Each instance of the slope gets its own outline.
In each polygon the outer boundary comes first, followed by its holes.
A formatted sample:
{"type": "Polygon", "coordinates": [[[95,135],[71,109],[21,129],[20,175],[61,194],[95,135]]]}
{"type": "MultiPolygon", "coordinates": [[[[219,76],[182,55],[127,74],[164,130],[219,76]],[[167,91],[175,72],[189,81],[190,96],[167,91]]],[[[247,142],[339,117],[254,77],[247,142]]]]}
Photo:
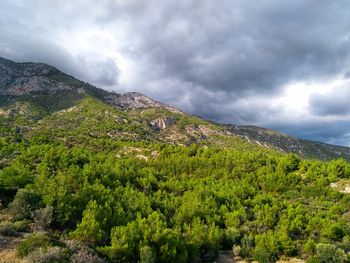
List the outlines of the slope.
{"type": "Polygon", "coordinates": [[[86,143],[94,141],[94,145],[100,140],[157,142],[184,145],[196,144],[210,146],[231,147],[250,150],[263,148],[275,150],[285,153],[296,153],[302,157],[326,160],[342,157],[350,161],[350,148],[331,145],[298,139],[273,131],[257,127],[222,125],[189,115],[174,107],[153,100],[141,94],[133,92],[122,94],[118,94],[100,89],[72,77],[47,64],[39,63],[17,63],[0,57],[0,117],[2,130],[14,129],[18,135],[26,137],[33,137],[46,134],[46,138],[63,140],[67,143],[86,143]]]}

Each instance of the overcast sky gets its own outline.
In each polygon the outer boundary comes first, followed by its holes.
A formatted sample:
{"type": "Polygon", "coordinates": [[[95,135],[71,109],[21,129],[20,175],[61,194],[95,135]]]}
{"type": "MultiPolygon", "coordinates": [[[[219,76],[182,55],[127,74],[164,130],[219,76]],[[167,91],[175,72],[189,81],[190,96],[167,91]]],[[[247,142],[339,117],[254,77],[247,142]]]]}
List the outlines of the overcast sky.
{"type": "Polygon", "coordinates": [[[0,56],[18,61],[32,61],[49,63],[66,72],[99,87],[118,92],[137,91],[163,102],[173,104],[184,110],[219,122],[256,125],[275,129],[298,137],[342,145],[350,146],[350,0],[344,0],[203,0],[112,0],[108,1],[68,0],[0,0],[0,56]]]}

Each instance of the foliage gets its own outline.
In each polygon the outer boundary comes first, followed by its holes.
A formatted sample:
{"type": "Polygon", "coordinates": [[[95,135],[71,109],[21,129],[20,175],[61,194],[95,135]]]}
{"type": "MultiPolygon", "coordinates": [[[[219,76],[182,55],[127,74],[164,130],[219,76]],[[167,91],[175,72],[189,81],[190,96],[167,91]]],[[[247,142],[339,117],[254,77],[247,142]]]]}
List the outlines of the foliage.
{"type": "Polygon", "coordinates": [[[45,249],[49,247],[54,245],[55,243],[46,233],[42,232],[38,232],[33,234],[32,234],[27,237],[23,240],[21,242],[18,246],[17,249],[17,254],[19,257],[23,257],[27,256],[34,251],[40,248],[45,249]]]}
{"type": "Polygon", "coordinates": [[[330,263],[343,263],[348,262],[347,257],[344,251],[332,244],[317,244],[316,247],[316,255],[312,257],[309,258],[307,262],[330,263]]]}
{"type": "Polygon", "coordinates": [[[34,214],[35,230],[38,231],[43,231],[48,230],[48,228],[52,222],[53,220],[53,207],[48,205],[44,208],[42,208],[35,211],[34,214]]]}
{"type": "Polygon", "coordinates": [[[1,222],[0,223],[0,234],[7,236],[16,236],[18,234],[15,228],[13,223],[8,221],[3,221],[1,222]]]}
{"type": "MultiPolygon", "coordinates": [[[[51,115],[40,123],[41,127],[25,138],[6,131],[6,139],[1,141],[0,153],[6,161],[0,163],[0,187],[14,192],[2,191],[2,200],[13,200],[8,207],[16,219],[34,220],[36,230],[53,230],[80,241],[97,251],[111,262],[213,262],[221,249],[230,250],[250,260],[255,259],[261,262],[274,262],[281,256],[309,257],[309,261],[320,262],[331,251],[339,261],[350,251],[350,226],[347,215],[350,204],[350,197],[330,187],[330,183],[349,178],[349,164],[343,160],[335,160],[328,163],[301,159],[293,154],[282,155],[268,150],[253,150],[237,141],[236,148],[219,147],[211,146],[207,148],[197,144],[178,146],[160,143],[150,140],[113,140],[100,132],[106,129],[117,129],[124,132],[132,132],[134,128],[144,131],[143,136],[151,136],[150,129],[135,121],[138,115],[111,110],[104,105],[84,99],[79,106],[85,109],[84,117],[72,110],[55,118],[51,115]],[[93,106],[102,111],[110,111],[106,120],[103,115],[91,118],[95,113],[93,106]],[[133,126],[123,125],[118,118],[125,118],[127,122],[134,122],[133,126]],[[63,130],[51,130],[52,126],[58,127],[63,122],[63,130]]],[[[18,247],[19,255],[26,256],[37,251],[32,256],[47,258],[63,252],[53,240],[45,234],[39,233],[28,237],[18,247]]],[[[70,251],[76,261],[80,257],[92,261],[100,258],[91,251],[70,251]]],[[[27,228],[19,223],[11,223],[3,227],[18,232],[27,228]]],[[[151,120],[156,112],[150,110],[143,113],[151,120]]],[[[179,121],[183,117],[173,116],[179,121]]]]}
{"type": "Polygon", "coordinates": [[[40,206],[41,199],[39,194],[36,192],[30,190],[24,189],[20,189],[17,193],[14,199],[10,205],[10,208],[12,212],[16,217],[17,218],[29,218],[33,215],[34,211],[38,209],[40,206]]]}
{"type": "Polygon", "coordinates": [[[279,249],[278,242],[273,232],[272,231],[268,231],[268,232],[262,234],[255,237],[255,243],[256,245],[254,251],[253,250],[254,258],[257,260],[261,263],[270,263],[275,262],[278,258],[279,253],[279,249]]]}
{"type": "Polygon", "coordinates": [[[13,222],[5,220],[1,222],[0,223],[0,234],[8,236],[16,236],[20,235],[21,232],[26,232],[30,231],[30,221],[26,220],[19,221],[13,222]]]}

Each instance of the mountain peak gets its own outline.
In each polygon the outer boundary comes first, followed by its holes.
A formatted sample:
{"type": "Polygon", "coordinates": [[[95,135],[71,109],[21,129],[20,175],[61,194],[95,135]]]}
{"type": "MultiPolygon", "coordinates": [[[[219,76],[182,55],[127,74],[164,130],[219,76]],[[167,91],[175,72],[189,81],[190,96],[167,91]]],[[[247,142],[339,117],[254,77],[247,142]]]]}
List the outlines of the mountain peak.
{"type": "MultiPolygon", "coordinates": [[[[38,76],[45,76],[57,71],[59,70],[50,65],[43,63],[25,62],[19,63],[0,57],[0,72],[2,73],[6,72],[8,76],[9,74],[12,75],[29,77],[38,76]]],[[[1,75],[2,78],[5,75],[1,75]]]]}
{"type": "Polygon", "coordinates": [[[106,97],[106,101],[115,106],[125,109],[135,108],[137,109],[142,108],[161,107],[162,105],[161,103],[157,102],[142,94],[135,92],[126,92],[128,93],[120,94],[116,94],[112,93],[110,94],[106,97]]]}
{"type": "Polygon", "coordinates": [[[56,89],[61,90],[70,89],[69,85],[59,84],[50,78],[50,76],[55,74],[60,71],[54,67],[47,64],[41,63],[31,63],[33,62],[18,63],[2,58],[0,60],[0,95],[9,96],[19,96],[26,95],[38,92],[49,91],[56,89]]]}
{"type": "MultiPolygon", "coordinates": [[[[60,112],[66,112],[70,109],[77,109],[81,101],[98,101],[104,103],[106,108],[111,107],[124,111],[123,117],[117,117],[112,121],[122,122],[123,126],[134,125],[145,125],[144,130],[146,135],[151,126],[153,131],[158,133],[152,135],[160,141],[164,141],[176,144],[199,142],[206,140],[211,144],[224,145],[231,145],[224,140],[234,140],[238,138],[252,145],[276,150],[280,152],[294,152],[303,157],[315,158],[327,160],[334,158],[343,157],[350,160],[350,148],[330,145],[298,139],[272,130],[257,127],[247,126],[222,125],[206,121],[198,117],[187,115],[175,107],[157,101],[137,92],[129,92],[121,94],[100,89],[64,73],[52,66],[42,63],[17,63],[0,57],[0,116],[12,115],[7,113],[11,110],[15,102],[28,102],[49,114],[60,112]],[[129,120],[123,118],[129,115],[134,116],[129,120]]],[[[120,133],[121,125],[117,130],[107,131],[108,136],[114,136],[136,138],[140,135],[135,132],[120,133]]],[[[99,115],[98,109],[93,113],[99,115]]],[[[84,111],[78,114],[84,115],[84,111]]],[[[100,121],[108,117],[104,116],[100,121]]]]}
{"type": "Polygon", "coordinates": [[[31,62],[19,63],[0,57],[0,95],[10,97],[17,97],[29,95],[42,96],[55,96],[59,93],[65,93],[62,99],[70,100],[73,97],[79,100],[85,94],[98,98],[111,105],[118,108],[123,109],[161,108],[165,108],[174,112],[183,113],[173,106],[167,105],[156,101],[138,92],[129,92],[122,94],[118,94],[114,92],[110,92],[94,87],[60,71],[53,66],[43,63],[35,63],[31,62]]]}

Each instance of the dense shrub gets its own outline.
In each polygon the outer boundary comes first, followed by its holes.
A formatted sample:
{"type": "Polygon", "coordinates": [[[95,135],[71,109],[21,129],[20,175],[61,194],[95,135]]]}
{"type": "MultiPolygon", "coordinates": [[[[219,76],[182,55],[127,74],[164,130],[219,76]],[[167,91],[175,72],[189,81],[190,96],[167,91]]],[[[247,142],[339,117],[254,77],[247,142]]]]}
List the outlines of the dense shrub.
{"type": "Polygon", "coordinates": [[[272,263],[276,261],[278,259],[279,255],[279,247],[277,239],[271,230],[265,233],[260,235],[256,235],[255,241],[256,245],[254,251],[253,250],[254,258],[260,262],[258,263],[272,263]]]}
{"type": "MultiPolygon", "coordinates": [[[[10,206],[15,217],[33,220],[36,230],[64,231],[64,236],[76,239],[81,243],[65,243],[76,262],[104,261],[93,251],[98,251],[111,262],[211,262],[215,260],[220,250],[230,250],[234,247],[234,253],[250,260],[256,259],[263,263],[275,262],[280,256],[304,256],[314,261],[328,259],[325,254],[332,253],[342,260],[344,253],[350,252],[350,225],[346,214],[350,205],[350,197],[330,187],[330,183],[341,178],[346,181],[349,165],[342,160],[329,163],[302,160],[295,155],[281,155],[268,151],[254,152],[211,148],[205,149],[195,145],[188,147],[115,142],[115,151],[92,151],[76,146],[67,148],[60,144],[48,144],[29,147],[20,162],[15,162],[9,166],[20,165],[29,168],[34,176],[32,182],[19,190],[10,206]],[[149,154],[147,162],[129,151],[136,148],[135,153],[149,154]],[[320,241],[330,247],[316,246],[320,241]]],[[[60,245],[42,232],[28,237],[18,246],[18,255],[50,259],[64,252],[60,245]]],[[[28,231],[30,224],[23,222],[3,224],[4,232],[13,230],[17,232],[28,231]]]]}
{"type": "Polygon", "coordinates": [[[4,222],[0,222],[0,234],[7,236],[17,236],[18,234],[18,233],[15,228],[13,223],[8,221],[2,221],[4,222]]]}
{"type": "Polygon", "coordinates": [[[338,248],[333,244],[317,244],[316,247],[316,255],[311,257],[307,260],[307,263],[344,263],[348,262],[348,258],[344,251],[342,249],[338,248]]]}
{"type": "Polygon", "coordinates": [[[40,248],[45,249],[56,244],[55,243],[45,232],[37,232],[30,235],[20,242],[20,243],[17,247],[17,254],[19,257],[23,257],[27,256],[34,251],[40,248]]]}
{"type": "Polygon", "coordinates": [[[31,221],[27,220],[19,220],[21,221],[17,221],[13,223],[13,225],[14,229],[18,232],[29,232],[31,229],[31,223],[32,225],[31,221]]]}
{"type": "Polygon", "coordinates": [[[34,216],[35,230],[38,231],[44,231],[48,229],[53,220],[53,207],[48,205],[44,208],[39,209],[34,212],[34,216]]]}
{"type": "Polygon", "coordinates": [[[38,193],[31,190],[24,189],[20,189],[17,193],[14,199],[11,203],[10,206],[11,212],[14,214],[17,219],[29,218],[33,216],[34,211],[38,209],[40,207],[41,203],[41,199],[39,194],[38,193]]]}

